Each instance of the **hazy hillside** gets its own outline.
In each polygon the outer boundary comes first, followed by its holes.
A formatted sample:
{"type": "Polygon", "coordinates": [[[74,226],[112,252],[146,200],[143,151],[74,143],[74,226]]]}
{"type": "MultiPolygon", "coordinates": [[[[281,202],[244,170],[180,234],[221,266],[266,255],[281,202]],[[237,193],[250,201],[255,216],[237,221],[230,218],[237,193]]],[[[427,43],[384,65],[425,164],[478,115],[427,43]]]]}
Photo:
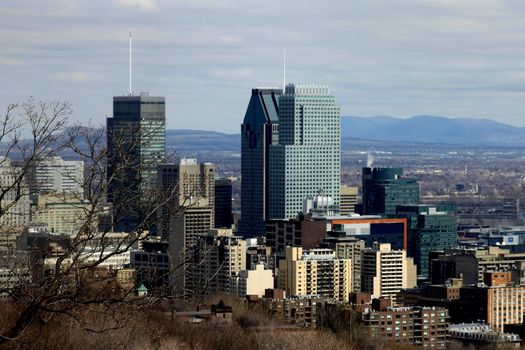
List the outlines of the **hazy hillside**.
{"type": "Polygon", "coordinates": [[[177,150],[182,150],[188,152],[193,152],[205,150],[216,151],[233,151],[240,152],[240,134],[226,134],[212,131],[196,130],[172,130],[166,130],[166,143],[169,148],[177,150]]]}
{"type": "Polygon", "coordinates": [[[525,143],[525,128],[520,128],[486,119],[460,118],[453,119],[433,116],[417,116],[406,119],[380,116],[376,117],[356,117],[349,116],[342,117],[341,126],[342,137],[348,137],[364,139],[396,141],[434,143],[461,144],[489,144],[493,145],[502,144],[516,145],[525,143]]]}

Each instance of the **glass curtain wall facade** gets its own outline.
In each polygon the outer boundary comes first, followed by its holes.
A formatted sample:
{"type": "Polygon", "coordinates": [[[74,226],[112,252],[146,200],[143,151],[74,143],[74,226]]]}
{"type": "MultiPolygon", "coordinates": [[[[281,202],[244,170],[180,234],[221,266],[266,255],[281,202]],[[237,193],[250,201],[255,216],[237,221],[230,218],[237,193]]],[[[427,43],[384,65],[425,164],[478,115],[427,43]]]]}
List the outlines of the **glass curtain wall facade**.
{"type": "Polygon", "coordinates": [[[142,205],[157,189],[157,166],[165,161],[165,98],[143,95],[138,96],[129,96],[113,97],[113,117],[108,117],[107,122],[108,168],[108,200],[113,203],[114,208],[118,207],[123,209],[122,219],[116,219],[115,229],[125,231],[134,230],[140,219],[142,205]]]}
{"type": "Polygon", "coordinates": [[[287,84],[284,95],[279,97],[279,135],[278,144],[270,145],[269,208],[269,219],[295,218],[302,210],[303,200],[307,197],[322,193],[327,196],[333,198],[335,205],[339,205],[340,181],[340,110],[327,86],[287,84]]]}
{"type": "Polygon", "coordinates": [[[252,89],[252,93],[241,129],[241,216],[238,226],[238,233],[245,237],[253,237],[265,235],[265,221],[268,217],[269,211],[268,203],[269,189],[269,146],[278,142],[279,130],[279,113],[278,100],[282,93],[282,89],[264,88],[252,89]]]}
{"type": "Polygon", "coordinates": [[[418,181],[414,179],[403,178],[403,168],[372,168],[366,167],[362,169],[362,196],[363,214],[368,215],[391,215],[396,214],[396,207],[399,205],[418,205],[420,197],[420,187],[418,181]]]}

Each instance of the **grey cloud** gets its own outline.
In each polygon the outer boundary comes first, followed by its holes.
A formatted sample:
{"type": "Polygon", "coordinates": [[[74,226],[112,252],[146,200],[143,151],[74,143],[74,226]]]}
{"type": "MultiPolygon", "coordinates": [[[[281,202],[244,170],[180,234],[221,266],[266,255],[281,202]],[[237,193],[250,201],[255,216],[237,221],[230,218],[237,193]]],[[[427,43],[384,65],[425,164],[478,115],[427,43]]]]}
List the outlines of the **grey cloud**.
{"type": "Polygon", "coordinates": [[[45,1],[21,0],[0,6],[0,75],[7,88],[0,97],[0,107],[31,95],[41,99],[61,99],[73,103],[78,120],[91,118],[103,124],[105,115],[111,114],[111,96],[125,94],[127,90],[127,36],[131,29],[134,37],[134,90],[150,89],[150,93],[167,96],[168,127],[215,129],[228,132],[238,132],[252,86],[280,86],[282,82],[282,49],[287,48],[287,75],[291,81],[302,83],[320,83],[330,85],[344,115],[390,114],[400,116],[423,114],[482,117],[522,125],[525,76],[525,42],[521,39],[525,29],[525,3],[520,0],[379,0],[283,1],[185,0],[45,1]]]}

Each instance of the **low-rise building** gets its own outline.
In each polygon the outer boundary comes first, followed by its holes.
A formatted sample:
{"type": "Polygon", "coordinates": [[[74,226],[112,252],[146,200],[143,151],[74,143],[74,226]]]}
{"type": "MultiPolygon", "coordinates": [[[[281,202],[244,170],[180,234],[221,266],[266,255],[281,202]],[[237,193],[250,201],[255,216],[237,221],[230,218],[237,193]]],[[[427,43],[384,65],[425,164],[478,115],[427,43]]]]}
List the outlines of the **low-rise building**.
{"type": "Polygon", "coordinates": [[[273,271],[265,268],[264,264],[257,264],[254,270],[243,270],[239,271],[238,276],[233,278],[236,280],[233,284],[236,289],[231,291],[243,298],[249,295],[255,295],[259,297],[264,296],[266,289],[273,289],[274,285],[273,271]]]}
{"type": "Polygon", "coordinates": [[[278,293],[276,294],[269,291],[261,301],[260,304],[264,311],[276,319],[282,322],[307,326],[316,326],[317,322],[316,316],[317,314],[317,305],[322,299],[318,296],[306,296],[289,298],[285,298],[284,293],[278,293]]]}
{"type": "Polygon", "coordinates": [[[431,280],[433,284],[443,284],[449,279],[462,277],[465,285],[469,285],[483,283],[484,273],[487,272],[508,271],[516,273],[516,277],[519,278],[524,269],[521,263],[525,261],[525,253],[512,253],[508,250],[497,247],[484,247],[482,248],[452,248],[446,249],[431,259],[431,280]]]}
{"type": "Polygon", "coordinates": [[[426,348],[445,349],[447,341],[448,313],[447,309],[434,307],[390,307],[380,310],[369,310],[362,313],[362,320],[368,328],[372,337],[403,343],[418,345],[426,348]]]}

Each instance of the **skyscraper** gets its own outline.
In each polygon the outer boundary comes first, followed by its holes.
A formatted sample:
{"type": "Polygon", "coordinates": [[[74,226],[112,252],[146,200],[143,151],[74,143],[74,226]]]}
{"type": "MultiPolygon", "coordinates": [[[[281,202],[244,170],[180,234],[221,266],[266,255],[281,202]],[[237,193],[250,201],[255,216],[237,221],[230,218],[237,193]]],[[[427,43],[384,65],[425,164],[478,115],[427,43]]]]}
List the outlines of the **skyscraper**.
{"type": "Polygon", "coordinates": [[[233,223],[232,208],[232,185],[230,180],[226,178],[222,178],[218,179],[215,179],[215,228],[231,228],[233,223]]]}
{"type": "Polygon", "coordinates": [[[160,164],[158,170],[158,181],[159,189],[164,193],[170,196],[166,199],[164,205],[160,206],[158,213],[158,234],[164,239],[173,234],[175,228],[173,221],[185,211],[185,208],[196,207],[206,207],[212,211],[211,221],[212,226],[205,229],[213,228],[213,213],[215,202],[215,193],[214,182],[215,166],[211,163],[197,163],[197,159],[189,159],[183,158],[176,164],[160,164]]]}
{"type": "Polygon", "coordinates": [[[197,163],[196,159],[181,159],[178,164],[163,164],[159,166],[158,181],[162,192],[170,194],[158,211],[158,234],[169,242],[169,258],[171,267],[175,273],[170,277],[172,285],[180,292],[184,292],[186,287],[186,262],[192,254],[198,235],[206,233],[214,227],[214,207],[215,199],[214,180],[215,166],[210,163],[197,163]]]}
{"type": "Polygon", "coordinates": [[[239,222],[238,232],[245,237],[252,237],[265,234],[265,222],[269,214],[268,200],[269,192],[269,146],[278,142],[279,130],[279,116],[278,100],[282,93],[282,89],[268,88],[252,89],[252,93],[241,129],[241,218],[239,222]]]}
{"type": "Polygon", "coordinates": [[[150,213],[143,213],[149,200],[154,200],[157,178],[157,166],[165,160],[165,97],[154,97],[144,93],[139,96],[126,96],[114,97],[113,104],[113,117],[108,117],[107,122],[108,166],[108,200],[113,203],[115,229],[124,231],[135,230],[141,221],[143,216],[150,213]]]}
{"type": "Polygon", "coordinates": [[[292,218],[302,211],[303,201],[305,197],[316,195],[320,192],[333,199],[335,205],[339,205],[340,177],[340,110],[327,86],[287,84],[284,95],[279,98],[279,133],[278,144],[270,144],[269,209],[269,219],[292,218]]]}
{"type": "Polygon", "coordinates": [[[396,214],[396,206],[401,205],[419,205],[420,190],[418,180],[407,178],[403,178],[403,168],[372,168],[366,167],[362,169],[362,198],[363,214],[376,214],[380,215],[389,214],[396,214]]]}

